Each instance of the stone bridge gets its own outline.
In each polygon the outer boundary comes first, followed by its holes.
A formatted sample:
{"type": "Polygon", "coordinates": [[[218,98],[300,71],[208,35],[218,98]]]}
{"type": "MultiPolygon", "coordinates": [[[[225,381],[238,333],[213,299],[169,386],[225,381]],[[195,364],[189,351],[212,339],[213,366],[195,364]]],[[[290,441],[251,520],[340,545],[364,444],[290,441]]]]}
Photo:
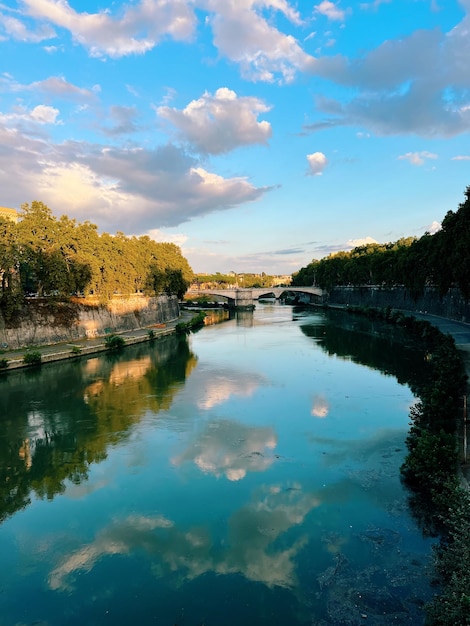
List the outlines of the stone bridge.
{"type": "Polygon", "coordinates": [[[186,295],[210,295],[220,297],[226,299],[230,307],[243,309],[254,308],[254,302],[262,298],[273,298],[280,299],[283,294],[291,293],[307,294],[311,295],[321,305],[325,292],[320,288],[313,286],[307,287],[281,287],[249,288],[217,289],[190,289],[186,295]]]}

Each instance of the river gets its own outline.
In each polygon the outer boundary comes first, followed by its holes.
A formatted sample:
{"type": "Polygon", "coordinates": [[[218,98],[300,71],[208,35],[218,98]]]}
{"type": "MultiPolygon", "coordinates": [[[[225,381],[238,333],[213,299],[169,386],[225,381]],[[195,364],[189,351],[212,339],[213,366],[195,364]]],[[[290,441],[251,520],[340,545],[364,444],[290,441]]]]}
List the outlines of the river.
{"type": "Polygon", "coordinates": [[[0,565],[0,626],[113,626],[157,624],[163,626],[271,626],[424,624],[423,603],[431,598],[431,539],[423,537],[408,507],[408,495],[398,476],[405,453],[413,384],[422,373],[423,354],[389,327],[343,313],[268,304],[187,337],[170,336],[113,353],[4,374],[0,379],[0,565]]]}

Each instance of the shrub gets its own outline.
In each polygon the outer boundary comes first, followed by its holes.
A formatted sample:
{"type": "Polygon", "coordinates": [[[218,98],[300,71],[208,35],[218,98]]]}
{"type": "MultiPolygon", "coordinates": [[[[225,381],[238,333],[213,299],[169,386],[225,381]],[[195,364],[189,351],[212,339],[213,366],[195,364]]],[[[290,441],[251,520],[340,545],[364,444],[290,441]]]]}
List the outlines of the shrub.
{"type": "Polygon", "coordinates": [[[81,348],[78,346],[73,346],[71,350],[72,353],[75,354],[80,354],[81,352],[81,348]]]}
{"type": "Polygon", "coordinates": [[[194,317],[188,322],[184,323],[185,322],[178,323],[175,327],[175,332],[178,334],[188,334],[191,332],[195,332],[204,326],[204,322],[206,315],[202,310],[194,317]]]}
{"type": "Polygon", "coordinates": [[[112,350],[116,350],[120,349],[125,345],[125,341],[122,337],[117,335],[111,334],[105,338],[105,344],[108,349],[112,350]]]}
{"type": "Polygon", "coordinates": [[[37,351],[31,351],[33,352],[28,352],[24,354],[23,359],[23,363],[27,365],[40,365],[42,361],[41,353],[37,351]]]}
{"type": "Polygon", "coordinates": [[[187,323],[181,322],[176,324],[175,329],[176,334],[186,334],[190,332],[189,328],[187,323]]]}
{"type": "Polygon", "coordinates": [[[204,326],[204,322],[206,315],[203,311],[201,311],[189,322],[189,326],[190,330],[194,332],[195,331],[203,327],[204,326]]]}
{"type": "Polygon", "coordinates": [[[7,369],[8,367],[8,360],[4,358],[1,358],[0,361],[0,369],[7,369]]]}

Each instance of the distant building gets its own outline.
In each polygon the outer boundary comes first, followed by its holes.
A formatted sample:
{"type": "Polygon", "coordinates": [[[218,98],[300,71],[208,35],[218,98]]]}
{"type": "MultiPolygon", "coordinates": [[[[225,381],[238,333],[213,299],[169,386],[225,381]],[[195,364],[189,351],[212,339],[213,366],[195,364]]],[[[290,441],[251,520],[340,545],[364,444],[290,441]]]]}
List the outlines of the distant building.
{"type": "Polygon", "coordinates": [[[0,218],[4,218],[9,219],[15,222],[15,223],[18,222],[19,216],[19,212],[14,209],[4,207],[0,207],[0,218]]]}
{"type": "Polygon", "coordinates": [[[272,286],[287,286],[291,284],[292,280],[292,276],[290,275],[278,275],[272,277],[272,286]]]}

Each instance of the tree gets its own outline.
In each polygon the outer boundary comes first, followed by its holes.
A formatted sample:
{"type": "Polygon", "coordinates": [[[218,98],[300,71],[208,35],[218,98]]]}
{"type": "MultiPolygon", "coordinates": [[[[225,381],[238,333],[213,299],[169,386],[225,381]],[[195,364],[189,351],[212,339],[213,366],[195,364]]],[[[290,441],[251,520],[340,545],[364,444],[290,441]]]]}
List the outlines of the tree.
{"type": "Polygon", "coordinates": [[[13,285],[17,285],[19,291],[48,295],[52,294],[67,297],[77,292],[96,295],[103,303],[118,294],[125,296],[145,292],[151,294],[171,293],[183,296],[193,277],[193,272],[177,245],[169,243],[158,243],[148,237],[127,237],[123,232],[98,234],[97,227],[89,221],[81,224],[63,215],[58,220],[43,202],[33,201],[22,205],[22,214],[17,225],[5,222],[0,228],[0,262],[1,296],[11,298],[13,285]]]}
{"type": "Polygon", "coordinates": [[[174,269],[166,268],[165,273],[165,283],[164,290],[167,295],[176,295],[178,299],[182,300],[188,288],[189,284],[183,277],[183,273],[181,269],[174,269]]]}
{"type": "Polygon", "coordinates": [[[16,225],[10,220],[0,218],[0,308],[4,316],[8,319],[18,307],[23,298],[23,293],[18,268],[17,240],[16,225]]]}

